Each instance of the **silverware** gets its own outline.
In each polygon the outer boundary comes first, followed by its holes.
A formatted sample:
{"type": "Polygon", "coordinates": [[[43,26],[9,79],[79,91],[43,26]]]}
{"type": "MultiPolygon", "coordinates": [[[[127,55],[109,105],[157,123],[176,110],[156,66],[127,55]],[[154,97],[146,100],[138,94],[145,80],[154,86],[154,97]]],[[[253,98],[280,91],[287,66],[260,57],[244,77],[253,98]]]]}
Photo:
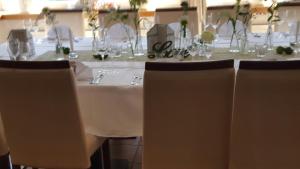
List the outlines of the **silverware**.
{"type": "Polygon", "coordinates": [[[136,81],[138,80],[138,76],[134,75],[133,79],[130,84],[131,85],[136,85],[136,81]]]}
{"type": "Polygon", "coordinates": [[[99,84],[100,83],[104,76],[105,75],[101,72],[103,71],[99,71],[96,75],[90,82],[90,84],[99,84]]]}
{"type": "Polygon", "coordinates": [[[131,85],[139,85],[141,82],[143,78],[143,77],[135,75],[134,75],[133,79],[130,84],[131,85]]]}

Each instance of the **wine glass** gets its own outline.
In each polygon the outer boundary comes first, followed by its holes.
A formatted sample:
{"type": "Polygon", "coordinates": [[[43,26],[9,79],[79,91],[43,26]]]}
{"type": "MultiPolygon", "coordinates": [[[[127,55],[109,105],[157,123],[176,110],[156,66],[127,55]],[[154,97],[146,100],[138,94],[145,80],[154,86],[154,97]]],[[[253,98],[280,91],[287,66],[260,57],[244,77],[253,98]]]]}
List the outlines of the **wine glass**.
{"type": "Polygon", "coordinates": [[[189,53],[192,57],[195,57],[199,52],[199,48],[197,44],[198,43],[193,42],[195,41],[193,39],[191,45],[189,45],[187,49],[189,53]]]}
{"type": "Polygon", "coordinates": [[[32,27],[32,20],[30,19],[26,20],[23,20],[23,25],[25,29],[31,32],[32,30],[31,31],[32,27]]]}
{"type": "Polygon", "coordinates": [[[20,53],[20,43],[18,39],[12,39],[14,40],[9,40],[8,44],[7,45],[7,49],[10,59],[10,60],[15,61],[16,61],[20,53]]]}
{"type": "Polygon", "coordinates": [[[105,57],[106,56],[108,51],[107,44],[106,45],[105,41],[100,41],[99,44],[98,49],[98,53],[101,57],[101,60],[104,61],[105,57]]]}

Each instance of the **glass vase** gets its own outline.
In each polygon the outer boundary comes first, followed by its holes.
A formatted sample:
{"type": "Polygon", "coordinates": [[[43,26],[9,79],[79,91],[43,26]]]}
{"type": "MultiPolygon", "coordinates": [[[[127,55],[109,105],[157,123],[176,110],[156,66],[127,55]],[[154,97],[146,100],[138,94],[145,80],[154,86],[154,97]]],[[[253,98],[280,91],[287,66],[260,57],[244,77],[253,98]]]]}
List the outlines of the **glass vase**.
{"type": "Polygon", "coordinates": [[[268,24],[267,35],[266,33],[266,37],[265,41],[266,39],[265,44],[266,46],[269,51],[272,50],[273,50],[273,38],[272,40],[273,35],[272,24],[270,21],[268,24]]]}
{"type": "Polygon", "coordinates": [[[140,31],[137,32],[139,32],[136,36],[135,41],[133,53],[134,56],[144,56],[144,53],[142,44],[142,40],[141,36],[140,31]]]}
{"type": "Polygon", "coordinates": [[[247,31],[247,27],[244,23],[243,29],[243,33],[240,37],[240,52],[241,54],[245,54],[245,55],[249,53],[249,44],[247,31]]]}
{"type": "Polygon", "coordinates": [[[229,52],[233,53],[237,53],[240,52],[239,39],[236,31],[233,31],[230,42],[230,45],[229,52]]]}
{"type": "Polygon", "coordinates": [[[98,51],[99,40],[98,39],[96,36],[96,31],[91,32],[93,33],[92,46],[92,50],[95,55],[98,51]]]}

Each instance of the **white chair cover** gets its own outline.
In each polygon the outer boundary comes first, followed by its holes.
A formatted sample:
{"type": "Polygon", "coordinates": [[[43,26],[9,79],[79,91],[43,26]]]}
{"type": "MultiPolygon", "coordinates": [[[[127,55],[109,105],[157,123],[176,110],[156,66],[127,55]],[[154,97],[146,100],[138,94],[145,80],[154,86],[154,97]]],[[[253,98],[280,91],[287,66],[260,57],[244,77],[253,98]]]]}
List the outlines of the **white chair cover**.
{"type": "Polygon", "coordinates": [[[113,25],[108,29],[107,36],[107,38],[111,40],[112,41],[119,42],[127,40],[129,40],[129,38],[130,36],[130,39],[134,39],[135,35],[135,32],[133,28],[128,25],[126,25],[122,23],[117,23],[113,25]]]}
{"type": "Polygon", "coordinates": [[[55,40],[57,37],[56,32],[56,30],[60,39],[61,40],[68,40],[73,39],[73,34],[71,28],[65,25],[57,25],[53,27],[48,31],[48,32],[47,36],[49,40],[55,40]]]}
{"type": "Polygon", "coordinates": [[[295,21],[292,21],[294,22],[290,22],[289,25],[289,32],[291,36],[293,36],[297,34],[299,35],[299,32],[297,32],[297,23],[299,22],[295,21]]]}
{"type": "MultiPolygon", "coordinates": [[[[232,35],[233,31],[233,26],[231,22],[227,22],[223,24],[219,27],[218,31],[218,35],[222,37],[230,37],[232,35]]],[[[237,33],[239,33],[243,31],[243,27],[244,27],[243,23],[241,21],[237,21],[236,24],[236,29],[237,33]]]]}

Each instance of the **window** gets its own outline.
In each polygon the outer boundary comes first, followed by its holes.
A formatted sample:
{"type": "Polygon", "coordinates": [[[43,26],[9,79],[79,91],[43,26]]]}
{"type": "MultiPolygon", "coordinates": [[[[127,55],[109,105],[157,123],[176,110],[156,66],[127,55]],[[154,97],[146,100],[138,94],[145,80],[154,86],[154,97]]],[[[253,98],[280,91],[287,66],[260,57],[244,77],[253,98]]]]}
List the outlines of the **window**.
{"type": "MultiPolygon", "coordinates": [[[[3,10],[7,13],[17,13],[26,11],[30,13],[39,13],[42,8],[46,6],[53,8],[68,9],[72,8],[79,7],[82,0],[0,0],[0,11],[1,9],[3,10]]],[[[151,11],[156,10],[154,9],[158,8],[179,7],[180,3],[183,0],[148,0],[148,4],[145,5],[145,8],[151,11]]],[[[206,0],[208,6],[232,5],[234,4],[236,0],[206,0]]],[[[116,6],[120,6],[122,8],[129,8],[128,0],[99,0],[101,6],[101,3],[112,3],[116,6]]],[[[262,0],[243,0],[241,1],[255,3],[263,2],[266,6],[269,5],[272,0],[268,0],[268,2],[267,3],[262,0]]],[[[290,0],[277,0],[280,1],[292,1],[290,0]]]]}

